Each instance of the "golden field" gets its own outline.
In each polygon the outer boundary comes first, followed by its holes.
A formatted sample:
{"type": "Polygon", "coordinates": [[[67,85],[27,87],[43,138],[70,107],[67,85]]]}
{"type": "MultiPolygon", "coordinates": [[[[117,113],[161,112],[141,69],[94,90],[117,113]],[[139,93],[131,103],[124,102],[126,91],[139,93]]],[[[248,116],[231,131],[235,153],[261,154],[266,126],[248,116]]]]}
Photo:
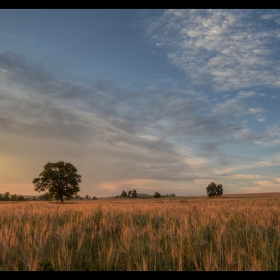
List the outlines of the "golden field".
{"type": "Polygon", "coordinates": [[[196,197],[183,197],[138,199],[126,198],[90,201],[72,201],[64,203],[30,201],[26,202],[0,202],[0,271],[19,270],[25,271],[48,270],[67,271],[71,270],[146,271],[154,270],[159,271],[196,270],[201,271],[215,271],[280,270],[280,192],[271,194],[225,195],[220,198],[196,197]]]}

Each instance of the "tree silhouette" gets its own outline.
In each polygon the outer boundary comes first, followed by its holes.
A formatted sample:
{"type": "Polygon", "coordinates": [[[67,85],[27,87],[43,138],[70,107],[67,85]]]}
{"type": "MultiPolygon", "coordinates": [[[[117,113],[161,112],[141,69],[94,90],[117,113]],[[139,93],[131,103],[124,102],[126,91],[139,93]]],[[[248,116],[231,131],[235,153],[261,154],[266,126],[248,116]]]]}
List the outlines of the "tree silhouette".
{"type": "Polygon", "coordinates": [[[158,192],[155,192],[154,197],[156,198],[160,198],[161,196],[162,195],[158,192]]]}
{"type": "Polygon", "coordinates": [[[62,161],[58,161],[60,162],[52,163],[48,162],[44,167],[43,172],[39,174],[40,177],[32,179],[35,186],[35,191],[39,192],[48,190],[48,194],[55,197],[56,199],[60,199],[62,203],[64,197],[71,197],[76,194],[80,191],[79,184],[81,181],[81,175],[77,174],[77,168],[70,163],[66,163],[62,161]]]}
{"type": "Polygon", "coordinates": [[[136,198],[137,196],[137,191],[134,189],[132,192],[132,197],[136,198]]]}
{"type": "Polygon", "coordinates": [[[11,199],[12,201],[16,201],[18,197],[15,193],[14,195],[11,195],[11,199]]]}
{"type": "Polygon", "coordinates": [[[24,196],[20,195],[19,195],[17,199],[19,200],[17,201],[24,201],[25,200],[24,196]]]}
{"type": "Polygon", "coordinates": [[[5,201],[9,201],[10,200],[9,195],[11,193],[7,192],[4,194],[3,200],[5,201]]]}
{"type": "Polygon", "coordinates": [[[120,196],[122,197],[126,197],[127,195],[127,193],[123,190],[120,196]]]}
{"type": "Polygon", "coordinates": [[[223,195],[223,189],[222,184],[217,184],[213,182],[211,182],[211,184],[210,182],[206,188],[207,192],[207,195],[210,197],[219,197],[223,195]]]}

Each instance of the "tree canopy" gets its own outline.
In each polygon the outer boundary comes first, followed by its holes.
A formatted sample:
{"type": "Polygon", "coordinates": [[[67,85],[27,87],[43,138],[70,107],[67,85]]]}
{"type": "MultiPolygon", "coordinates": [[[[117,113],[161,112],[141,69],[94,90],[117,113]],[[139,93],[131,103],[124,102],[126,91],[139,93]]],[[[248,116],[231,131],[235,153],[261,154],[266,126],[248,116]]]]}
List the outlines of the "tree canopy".
{"type": "Polygon", "coordinates": [[[64,197],[71,197],[76,194],[80,191],[79,184],[81,181],[81,175],[77,174],[77,168],[70,163],[66,163],[62,161],[59,161],[55,163],[48,162],[44,167],[44,170],[40,173],[38,178],[34,178],[32,183],[35,185],[35,191],[41,192],[42,191],[48,191],[49,196],[55,197],[55,199],[59,199],[63,202],[64,197]]]}
{"type": "Polygon", "coordinates": [[[126,197],[127,195],[127,193],[123,190],[120,196],[121,197],[126,197]]]}
{"type": "Polygon", "coordinates": [[[155,192],[154,197],[156,198],[160,198],[161,196],[162,195],[158,192],[155,192]]]}
{"type": "Polygon", "coordinates": [[[134,189],[132,190],[128,190],[130,191],[126,192],[123,190],[120,196],[121,197],[129,197],[136,198],[138,195],[136,190],[134,189]]]}
{"type": "Polygon", "coordinates": [[[211,182],[206,188],[207,191],[207,195],[210,197],[221,197],[219,196],[223,195],[223,189],[222,184],[217,184],[213,182],[211,182]]]}
{"type": "Polygon", "coordinates": [[[137,196],[138,195],[136,190],[134,189],[131,194],[132,197],[136,198],[137,196]]]}
{"type": "Polygon", "coordinates": [[[4,201],[2,200],[9,201],[24,201],[26,200],[24,196],[20,195],[19,196],[16,194],[12,195],[11,196],[9,192],[6,192],[3,197],[1,193],[0,196],[0,202],[1,200],[4,201]]]}

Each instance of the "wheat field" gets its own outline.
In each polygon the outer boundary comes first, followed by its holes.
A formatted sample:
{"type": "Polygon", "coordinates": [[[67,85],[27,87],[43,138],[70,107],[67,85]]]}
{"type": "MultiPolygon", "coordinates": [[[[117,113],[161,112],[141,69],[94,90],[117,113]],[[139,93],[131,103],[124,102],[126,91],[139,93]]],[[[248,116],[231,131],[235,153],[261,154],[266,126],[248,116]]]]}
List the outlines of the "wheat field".
{"type": "Polygon", "coordinates": [[[193,197],[183,197],[152,199],[117,199],[60,203],[31,201],[27,202],[0,202],[0,271],[34,271],[38,270],[73,271],[89,270],[102,271],[239,271],[257,270],[261,271],[279,270],[280,250],[280,197],[278,193],[269,195],[233,196],[225,196],[221,198],[193,197]]]}

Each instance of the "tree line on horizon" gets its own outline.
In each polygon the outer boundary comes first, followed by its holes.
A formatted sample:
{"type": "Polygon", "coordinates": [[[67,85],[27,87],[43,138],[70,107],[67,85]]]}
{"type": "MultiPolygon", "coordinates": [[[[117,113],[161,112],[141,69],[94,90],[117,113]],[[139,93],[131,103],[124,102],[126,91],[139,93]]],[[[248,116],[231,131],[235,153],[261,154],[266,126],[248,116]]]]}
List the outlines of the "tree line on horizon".
{"type": "Polygon", "coordinates": [[[24,195],[19,195],[19,196],[16,194],[12,195],[11,196],[9,192],[6,192],[6,193],[2,195],[1,193],[0,196],[0,201],[19,201],[30,200],[32,199],[28,199],[23,196],[24,195]]]}
{"type": "MultiPolygon", "coordinates": [[[[33,196],[32,199],[30,196],[16,195],[18,194],[11,195],[10,192],[5,192],[4,194],[0,194],[0,201],[50,201],[55,200],[53,196],[52,196],[48,193],[46,193],[38,197],[33,196]]],[[[84,198],[80,196],[76,195],[77,196],[65,197],[63,198],[66,200],[70,200],[74,199],[85,200],[83,199],[90,200],[97,200],[97,197],[95,196],[86,195],[84,198]]]]}
{"type": "MultiPolygon", "coordinates": [[[[116,196],[115,197],[115,198],[124,197],[128,197],[135,198],[139,197],[137,192],[134,188],[134,190],[131,191],[131,190],[127,192],[123,190],[121,194],[116,196]]],[[[154,195],[148,195],[144,194],[147,196],[151,196],[155,198],[158,198],[163,196],[168,197],[170,196],[171,197],[175,196],[175,194],[172,194],[162,195],[158,192],[156,191],[154,195]]]]}
{"type": "MultiPolygon", "coordinates": [[[[81,181],[81,175],[77,174],[77,168],[70,163],[66,163],[62,161],[59,161],[55,163],[48,162],[44,167],[44,169],[39,175],[39,177],[33,179],[32,183],[33,183],[35,187],[35,191],[41,192],[42,191],[48,191],[37,199],[35,197],[26,199],[21,195],[17,196],[16,194],[10,196],[9,192],[7,192],[2,196],[0,193],[0,200],[8,201],[9,200],[13,201],[36,200],[60,200],[63,204],[64,200],[79,199],[83,199],[77,193],[80,191],[79,184],[81,181]]],[[[223,195],[223,189],[222,185],[211,182],[206,188],[208,197],[219,197],[223,195]]],[[[123,190],[120,196],[117,195],[116,197],[129,197],[134,198],[138,197],[138,192],[134,189],[127,192],[123,190]]],[[[86,195],[85,197],[88,201],[90,199],[95,200],[98,198],[95,196],[86,195]]],[[[162,196],[157,190],[154,195],[153,194],[154,198],[158,198],[162,196]]],[[[175,194],[170,194],[170,196],[175,196],[175,194]]]]}

